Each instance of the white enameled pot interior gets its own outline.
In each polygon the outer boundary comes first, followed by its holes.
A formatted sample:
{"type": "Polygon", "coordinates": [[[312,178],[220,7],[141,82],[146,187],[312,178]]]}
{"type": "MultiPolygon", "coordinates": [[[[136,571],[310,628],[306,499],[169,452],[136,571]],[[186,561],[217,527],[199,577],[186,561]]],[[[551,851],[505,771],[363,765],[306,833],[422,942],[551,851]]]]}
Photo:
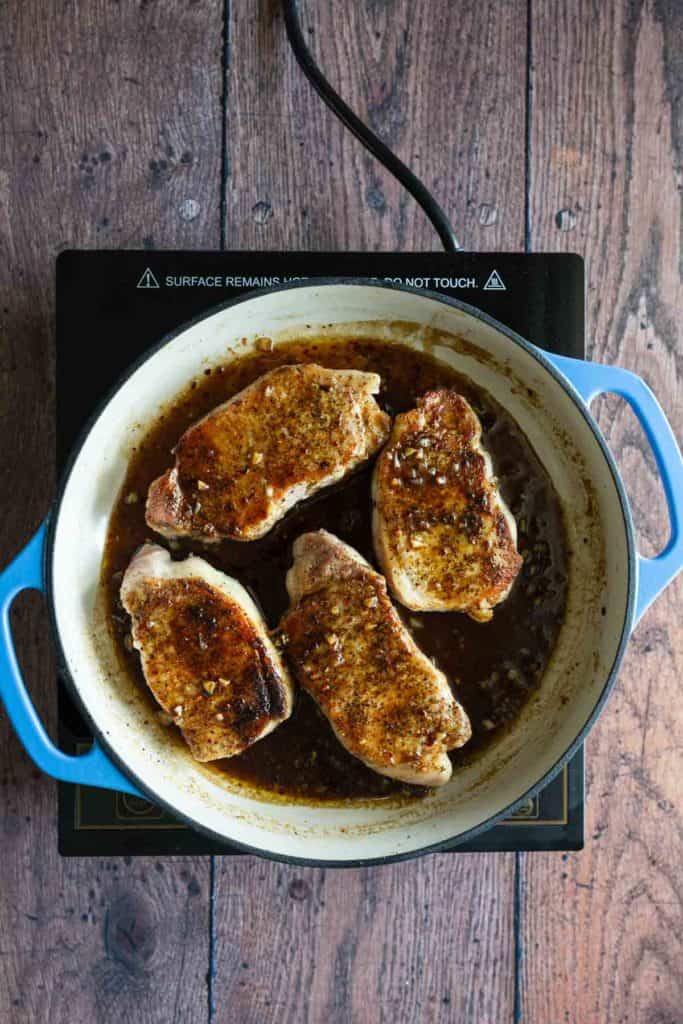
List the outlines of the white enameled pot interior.
{"type": "Polygon", "coordinates": [[[628,591],[628,539],[617,487],[593,431],[571,395],[531,353],[486,322],[429,296],[368,285],[328,284],[280,290],[228,307],[187,328],[156,352],[129,377],[99,415],[76,458],[57,513],[52,566],[56,625],[72,680],[90,716],[112,750],[148,792],[188,820],[220,836],[278,856],[340,861],[395,856],[453,839],[504,811],[548,773],[576,739],[595,708],[617,655],[626,614],[628,591]],[[451,783],[419,802],[406,805],[379,802],[362,806],[314,806],[273,802],[231,785],[197,764],[149,714],[149,708],[119,667],[103,618],[97,582],[110,512],[123,480],[132,445],[161,407],[207,366],[244,353],[255,338],[266,335],[277,342],[292,336],[344,333],[349,322],[359,331],[425,348],[486,389],[516,418],[550,474],[564,509],[571,553],[568,610],[556,649],[541,685],[513,729],[470,766],[456,772],[451,783]]]}

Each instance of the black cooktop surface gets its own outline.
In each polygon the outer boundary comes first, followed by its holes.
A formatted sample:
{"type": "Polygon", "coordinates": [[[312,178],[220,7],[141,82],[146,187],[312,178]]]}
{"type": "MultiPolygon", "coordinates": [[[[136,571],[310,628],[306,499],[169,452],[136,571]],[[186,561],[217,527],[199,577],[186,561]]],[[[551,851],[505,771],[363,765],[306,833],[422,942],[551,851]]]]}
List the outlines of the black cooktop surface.
{"type": "MultiPolygon", "coordinates": [[[[441,292],[482,309],[535,344],[555,352],[580,358],[584,357],[584,273],[582,259],[570,254],[400,253],[286,253],[143,251],[85,252],[63,252],[57,260],[57,458],[60,471],[82,426],[128,366],[168,333],[213,306],[256,289],[272,287],[299,279],[343,276],[376,278],[441,292]]],[[[192,831],[146,800],[98,789],[59,784],[59,849],[63,855],[74,855],[239,853],[192,831]]],[[[479,850],[574,850],[583,846],[583,749],[547,787],[510,817],[470,843],[455,847],[453,852],[479,850]]],[[[61,684],[59,688],[59,726],[62,749],[72,752],[87,750],[91,738],[81,718],[61,684]]]]}

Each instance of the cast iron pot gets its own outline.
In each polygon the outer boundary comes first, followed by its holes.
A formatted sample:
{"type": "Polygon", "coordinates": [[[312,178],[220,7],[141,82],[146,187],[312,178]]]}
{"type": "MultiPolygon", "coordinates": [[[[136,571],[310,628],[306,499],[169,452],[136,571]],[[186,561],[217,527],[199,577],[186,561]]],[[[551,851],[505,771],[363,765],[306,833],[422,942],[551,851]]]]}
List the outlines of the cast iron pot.
{"type": "Polygon", "coordinates": [[[630,633],[649,604],[683,566],[680,514],[683,501],[683,464],[674,436],[658,403],[642,380],[624,370],[545,354],[479,310],[441,295],[354,279],[299,284],[256,293],[212,310],[161,342],[132,367],[86,427],[72,455],[51,512],[32,540],[0,577],[0,693],[21,742],[40,769],[59,779],[143,795],[197,830],[252,852],[277,859],[325,865],[385,862],[449,847],[487,828],[548,782],[583,741],[613,685],[630,633]],[[441,789],[419,802],[326,806],[272,801],[231,784],[196,763],[180,745],[172,743],[118,664],[105,622],[98,580],[108,521],[125,473],[131,446],[160,408],[205,367],[249,350],[249,340],[266,335],[278,342],[293,336],[344,333],[352,322],[354,334],[379,335],[428,350],[486,389],[518,422],[550,474],[565,511],[570,556],[567,612],[555,651],[540,686],[512,730],[441,789]],[[63,677],[93,730],[96,742],[85,756],[67,756],[52,745],[32,705],[18,669],[9,629],[9,608],[15,596],[26,587],[46,592],[63,677]],[[589,409],[589,401],[600,392],[617,392],[629,402],[650,441],[664,486],[671,523],[671,538],[660,556],[647,560],[637,554],[628,502],[617,469],[589,409]]]}

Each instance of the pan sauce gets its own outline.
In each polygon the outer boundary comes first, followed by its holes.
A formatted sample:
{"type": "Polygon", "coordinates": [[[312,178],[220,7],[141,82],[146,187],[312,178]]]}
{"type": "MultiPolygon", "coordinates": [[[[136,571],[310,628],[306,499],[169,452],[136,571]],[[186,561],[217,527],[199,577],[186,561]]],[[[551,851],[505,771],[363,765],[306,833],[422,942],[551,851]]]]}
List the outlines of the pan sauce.
{"type": "MultiPolygon", "coordinates": [[[[420,646],[444,670],[472,721],[473,738],[464,748],[451,754],[455,769],[489,744],[512,723],[539,682],[558,635],[565,609],[567,552],[561,509],[550,479],[514,421],[486,393],[428,355],[402,345],[350,338],[343,340],[295,341],[242,357],[203,373],[156,421],[134,451],[124,485],[112,512],[102,569],[110,625],[119,657],[155,712],[156,705],[144,682],[137,653],[130,649],[129,622],[118,598],[121,576],[135,550],[145,539],[168,545],[144,524],[144,499],[150,482],[172,464],[171,449],[181,434],[201,416],[274,367],[286,363],[314,361],[329,367],[375,371],[383,377],[379,404],[393,415],[412,406],[417,396],[434,387],[454,387],[467,398],[481,417],[484,444],[490,452],[503,495],[518,523],[518,546],[526,561],[508,599],[495,610],[492,622],[480,624],[459,613],[414,613],[398,607],[420,646]]],[[[240,756],[212,764],[212,769],[256,788],[290,798],[322,801],[425,794],[421,787],[409,787],[372,772],[342,748],[311,698],[299,691],[292,718],[240,756]]],[[[300,533],[325,527],[373,561],[370,525],[370,465],[362,471],[291,511],[263,540],[245,543],[227,541],[205,547],[193,541],[173,541],[173,557],[200,554],[217,568],[237,577],[254,594],[272,628],[287,605],[285,574],[291,562],[291,545],[300,533]]],[[[182,742],[173,726],[168,728],[175,741],[182,742]]]]}

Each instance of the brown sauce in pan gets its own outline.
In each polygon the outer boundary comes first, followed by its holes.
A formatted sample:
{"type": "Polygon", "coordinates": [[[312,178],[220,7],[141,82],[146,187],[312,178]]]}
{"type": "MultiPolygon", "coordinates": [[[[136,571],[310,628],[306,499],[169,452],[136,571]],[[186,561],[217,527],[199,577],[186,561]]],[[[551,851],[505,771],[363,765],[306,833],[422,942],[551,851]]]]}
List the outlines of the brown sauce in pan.
{"type": "MultiPolygon", "coordinates": [[[[121,576],[136,548],[147,539],[169,545],[144,524],[144,501],[149,483],[173,463],[171,451],[178,438],[193,422],[271,368],[285,363],[314,361],[332,368],[355,368],[380,373],[383,383],[379,403],[392,414],[410,408],[418,395],[434,387],[453,387],[466,396],[481,418],[485,445],[490,452],[504,497],[516,519],[524,566],[507,600],[495,609],[492,622],[479,624],[462,614],[415,613],[398,609],[421,647],[444,670],[472,721],[473,739],[461,750],[452,752],[454,769],[493,742],[516,717],[539,682],[554,645],[565,612],[567,551],[560,504],[547,474],[515,422],[488,395],[433,358],[402,345],[352,339],[295,342],[239,358],[199,376],[150,429],[133,454],[126,479],[111,517],[103,564],[103,578],[113,636],[122,661],[154,711],[156,705],[144,682],[136,652],[130,650],[129,623],[117,597],[121,576]]],[[[211,768],[257,788],[288,797],[318,801],[403,795],[423,796],[424,789],[406,786],[372,772],[343,749],[311,698],[299,691],[292,718],[239,757],[215,763],[211,768]]],[[[344,482],[298,506],[262,540],[247,543],[227,542],[206,547],[188,540],[171,544],[174,558],[198,553],[224,572],[236,576],[255,596],[272,628],[287,605],[285,574],[291,562],[291,545],[300,533],[325,527],[373,561],[370,524],[371,465],[344,482]]],[[[168,729],[178,742],[176,729],[168,729]]]]}

